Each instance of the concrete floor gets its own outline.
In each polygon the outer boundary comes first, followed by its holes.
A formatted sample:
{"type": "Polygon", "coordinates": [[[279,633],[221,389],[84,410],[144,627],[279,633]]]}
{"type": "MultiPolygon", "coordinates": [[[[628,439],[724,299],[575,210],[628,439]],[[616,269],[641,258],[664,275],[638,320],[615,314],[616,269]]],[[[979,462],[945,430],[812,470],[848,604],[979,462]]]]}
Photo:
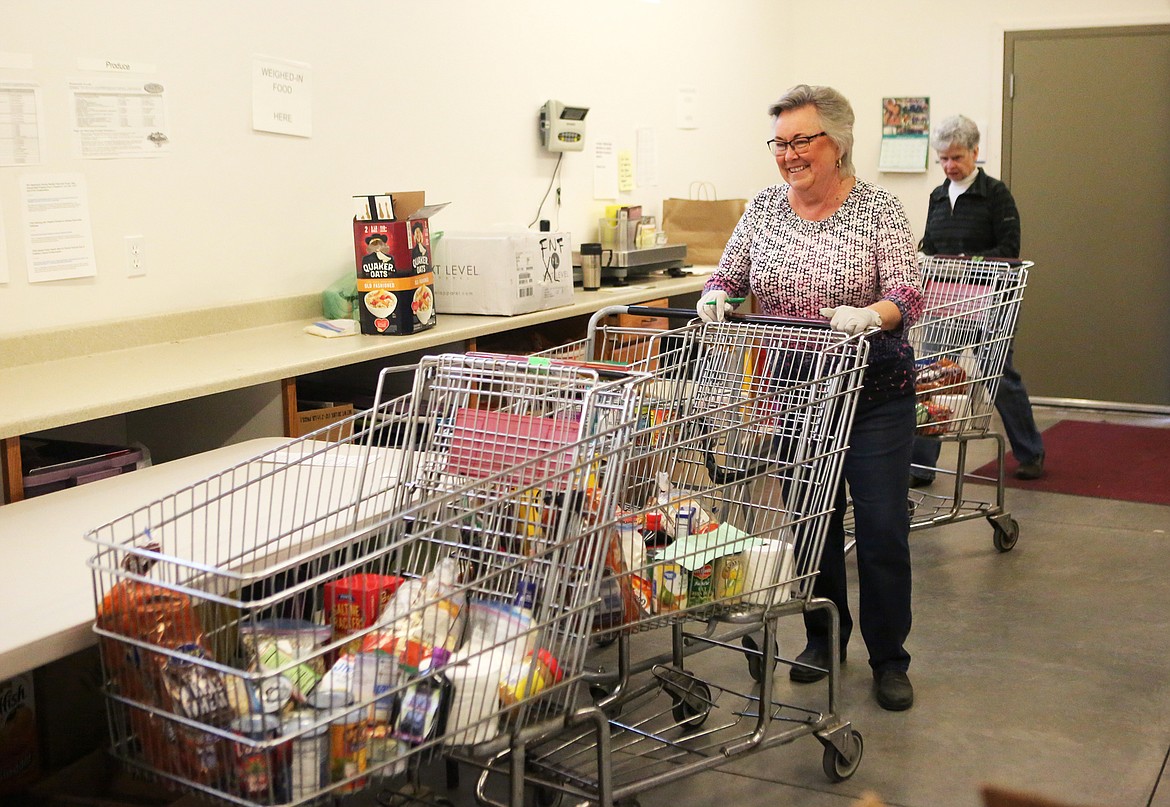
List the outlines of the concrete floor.
{"type": "MultiPolygon", "coordinates": [[[[1055,801],[1095,807],[1170,807],[1170,507],[1007,489],[1007,509],[1020,525],[1018,544],[1009,552],[996,552],[988,522],[981,518],[913,532],[914,626],[908,645],[914,657],[910,672],[917,696],[912,711],[887,713],[875,705],[862,637],[855,633],[842,674],[840,714],[863,735],[865,751],[856,773],[845,782],[831,783],[822,770],[822,746],[811,737],[731,760],[719,769],[682,778],[637,796],[643,807],[703,807],[718,803],[747,807],[848,807],[868,791],[890,807],[979,807],[981,785],[989,783],[1030,792],[1055,801]]],[[[697,655],[694,669],[723,687],[751,689],[743,656],[726,650],[697,655]]],[[[1041,429],[1065,418],[1118,421],[1170,427],[1170,418],[1105,414],[1095,411],[1036,408],[1041,429]]],[[[825,685],[792,685],[780,666],[777,698],[825,709],[825,685]]],[[[800,618],[780,619],[780,654],[792,657],[804,645],[800,618]]],[[[972,443],[968,471],[995,456],[993,442],[972,443]]],[[[448,794],[457,804],[469,804],[470,775],[459,792],[448,794]]],[[[985,495],[995,488],[978,486],[967,491],[985,495]]]]}

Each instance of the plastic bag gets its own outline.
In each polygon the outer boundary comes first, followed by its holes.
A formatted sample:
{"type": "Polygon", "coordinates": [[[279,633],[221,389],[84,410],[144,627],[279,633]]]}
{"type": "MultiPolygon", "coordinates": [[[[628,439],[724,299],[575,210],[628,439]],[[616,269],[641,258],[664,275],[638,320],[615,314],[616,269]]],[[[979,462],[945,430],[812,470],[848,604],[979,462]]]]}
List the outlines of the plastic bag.
{"type": "Polygon", "coordinates": [[[351,319],[357,322],[359,315],[359,310],[356,304],[357,299],[356,276],[355,272],[349,272],[327,287],[322,294],[322,311],[325,319],[351,319]]]}

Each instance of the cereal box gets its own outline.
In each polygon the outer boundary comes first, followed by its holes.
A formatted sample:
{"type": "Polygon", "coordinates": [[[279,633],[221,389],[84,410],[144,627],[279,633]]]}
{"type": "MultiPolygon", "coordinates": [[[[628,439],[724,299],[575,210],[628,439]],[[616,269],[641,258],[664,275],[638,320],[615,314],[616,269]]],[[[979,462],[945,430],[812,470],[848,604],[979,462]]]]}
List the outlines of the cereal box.
{"type": "Polygon", "coordinates": [[[394,220],[354,218],[353,225],[360,329],[363,334],[407,335],[434,327],[436,320],[429,217],[443,208],[445,204],[421,206],[407,214],[404,200],[399,208],[382,214],[396,215],[394,220]]]}

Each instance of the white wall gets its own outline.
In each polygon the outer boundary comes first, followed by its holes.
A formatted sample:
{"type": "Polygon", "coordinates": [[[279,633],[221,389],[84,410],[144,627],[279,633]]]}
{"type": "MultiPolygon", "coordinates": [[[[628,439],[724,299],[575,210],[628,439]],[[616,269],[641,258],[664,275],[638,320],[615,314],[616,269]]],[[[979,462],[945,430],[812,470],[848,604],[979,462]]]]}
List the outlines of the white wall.
{"type": "Polygon", "coordinates": [[[769,135],[766,108],[786,87],[799,82],[834,84],[852,99],[858,115],[856,161],[860,175],[886,185],[902,196],[916,231],[921,232],[927,192],[940,180],[936,169],[913,175],[877,174],[880,99],[885,95],[930,95],[934,120],[959,110],[989,125],[984,153],[989,171],[998,173],[1002,44],[1004,30],[1165,22],[1170,16],[1166,0],[1114,0],[1107,14],[1092,0],[1037,0],[1018,12],[1015,0],[992,0],[959,8],[921,0],[893,3],[823,0],[812,5],[771,0],[588,0],[412,0],[254,0],[245,4],[228,0],[6,0],[0,14],[0,54],[31,54],[33,70],[0,70],[0,79],[31,79],[41,84],[48,149],[41,166],[0,167],[0,207],[11,279],[0,287],[0,334],[317,292],[351,268],[350,197],[355,193],[424,188],[430,201],[452,202],[433,223],[440,228],[525,227],[533,220],[557,160],[538,146],[537,109],[549,97],[588,107],[586,152],[566,154],[562,166],[562,207],[547,203],[542,214],[579,241],[594,239],[597,214],[609,200],[594,200],[592,144],[602,139],[632,151],[638,127],[653,126],[658,144],[658,183],[620,197],[658,213],[662,197],[686,194],[692,180],[712,181],[722,196],[748,196],[777,177],[763,143],[769,135]],[[156,160],[82,160],[74,158],[66,82],[80,76],[79,57],[154,65],[167,97],[172,153],[156,160]],[[97,278],[28,284],[18,179],[25,174],[83,173],[88,185],[98,271],[97,278]],[[251,130],[251,66],[256,54],[309,63],[313,85],[313,136],[307,140],[251,130]],[[700,128],[675,128],[675,98],[680,85],[698,88],[700,128]],[[149,268],[146,277],[126,278],[123,237],[145,235],[149,268]]]}

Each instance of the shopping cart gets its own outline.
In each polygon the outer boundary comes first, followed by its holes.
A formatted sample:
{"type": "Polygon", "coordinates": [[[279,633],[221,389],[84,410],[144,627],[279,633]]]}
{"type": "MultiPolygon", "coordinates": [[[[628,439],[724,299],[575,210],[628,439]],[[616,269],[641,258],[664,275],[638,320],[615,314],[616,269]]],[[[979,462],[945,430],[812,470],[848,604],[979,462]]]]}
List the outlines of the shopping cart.
{"type": "Polygon", "coordinates": [[[910,492],[912,531],[985,516],[993,529],[993,544],[998,551],[1012,550],[1018,538],[1019,524],[1005,509],[1004,482],[1004,436],[992,430],[994,402],[1012,340],[1031,262],[944,256],[923,256],[920,263],[925,302],[924,316],[907,331],[917,359],[918,435],[955,444],[957,453],[954,469],[933,468],[928,471],[953,479],[949,492],[940,495],[917,489],[910,492]],[[993,440],[996,447],[995,495],[992,501],[968,494],[968,447],[974,440],[993,440]]]}
{"type": "Polygon", "coordinates": [[[232,804],[317,804],[374,785],[386,790],[385,803],[424,803],[417,773],[422,763],[459,747],[508,748],[522,732],[565,726],[584,687],[582,673],[605,554],[614,543],[604,513],[614,510],[646,375],[490,356],[441,356],[422,359],[410,394],[383,402],[384,372],[373,409],[238,465],[86,533],[97,549],[91,564],[113,755],[144,773],[232,804]]]}
{"type": "Polygon", "coordinates": [[[849,778],[861,763],[862,735],[837,713],[839,660],[835,654],[829,667],[827,712],[778,701],[773,681],[777,655],[776,620],[812,609],[826,609],[833,616],[831,647],[839,646],[835,608],[811,595],[868,351],[867,341],[830,331],[825,324],[748,317],[717,323],[692,323],[663,332],[615,326],[605,320],[616,313],[693,318],[693,312],[618,306],[595,314],[586,339],[550,353],[580,361],[622,361],[655,379],[642,387],[641,418],[625,468],[626,482],[621,512],[614,514],[622,558],[614,580],[621,595],[621,615],[599,633],[618,636],[617,670],[592,675],[595,707],[606,719],[549,738],[513,746],[487,767],[476,792],[482,803],[494,804],[488,790],[494,771],[510,777],[513,795],[523,779],[549,803],[562,795],[606,805],[750,753],[812,735],[823,744],[823,768],[832,782],[849,778]],[[688,656],[708,648],[729,648],[748,656],[749,673],[761,686],[750,693],[707,681],[687,668],[688,656]],[[634,648],[657,628],[670,628],[672,648],[665,654],[634,660],[634,648]],[[746,647],[734,642],[758,634],[763,638],[746,647]],[[687,625],[706,625],[700,634],[683,632],[687,625]]]}

